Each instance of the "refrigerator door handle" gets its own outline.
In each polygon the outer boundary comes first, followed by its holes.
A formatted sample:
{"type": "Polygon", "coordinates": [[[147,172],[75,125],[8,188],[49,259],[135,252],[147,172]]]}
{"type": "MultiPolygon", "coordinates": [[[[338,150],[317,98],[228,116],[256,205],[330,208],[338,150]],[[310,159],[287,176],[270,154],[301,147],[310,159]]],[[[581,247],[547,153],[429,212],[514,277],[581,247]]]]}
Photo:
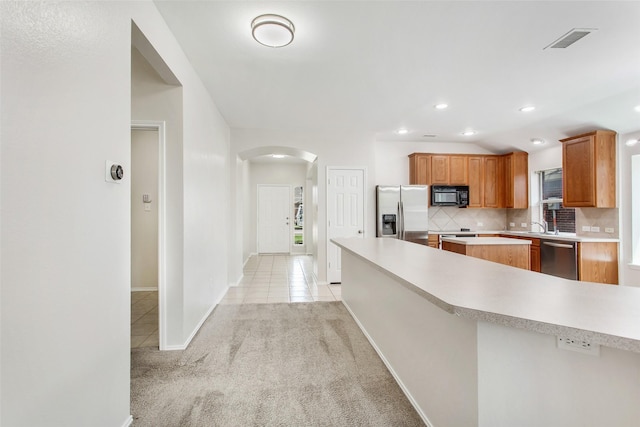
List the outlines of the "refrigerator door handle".
{"type": "Polygon", "coordinates": [[[398,204],[398,217],[400,222],[399,229],[398,238],[402,240],[406,239],[405,238],[404,219],[404,208],[403,203],[401,200],[398,204]]]}

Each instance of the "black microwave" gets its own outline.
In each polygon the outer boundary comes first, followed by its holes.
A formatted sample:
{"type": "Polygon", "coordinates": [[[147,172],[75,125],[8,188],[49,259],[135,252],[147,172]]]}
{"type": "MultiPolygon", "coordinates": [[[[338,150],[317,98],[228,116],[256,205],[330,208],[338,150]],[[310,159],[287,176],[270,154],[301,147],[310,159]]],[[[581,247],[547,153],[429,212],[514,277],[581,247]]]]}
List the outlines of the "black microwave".
{"type": "Polygon", "coordinates": [[[468,205],[469,186],[431,186],[431,206],[450,206],[467,207],[468,205]]]}

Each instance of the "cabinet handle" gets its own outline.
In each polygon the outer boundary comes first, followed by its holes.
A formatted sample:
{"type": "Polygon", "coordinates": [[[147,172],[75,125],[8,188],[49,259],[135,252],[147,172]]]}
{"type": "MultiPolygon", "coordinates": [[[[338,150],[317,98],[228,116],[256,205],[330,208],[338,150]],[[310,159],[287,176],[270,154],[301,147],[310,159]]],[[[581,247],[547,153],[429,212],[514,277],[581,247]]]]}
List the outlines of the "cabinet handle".
{"type": "Polygon", "coordinates": [[[543,242],[544,245],[561,248],[565,248],[572,249],[575,247],[571,244],[566,244],[547,242],[543,242]]]}

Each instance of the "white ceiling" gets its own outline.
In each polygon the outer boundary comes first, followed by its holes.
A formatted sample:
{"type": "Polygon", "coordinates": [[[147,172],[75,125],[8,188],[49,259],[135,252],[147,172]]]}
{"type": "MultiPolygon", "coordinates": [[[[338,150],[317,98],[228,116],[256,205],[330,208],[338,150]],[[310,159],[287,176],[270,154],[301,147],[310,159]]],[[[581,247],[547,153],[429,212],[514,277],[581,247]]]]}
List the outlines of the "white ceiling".
{"type": "Polygon", "coordinates": [[[624,134],[640,130],[640,113],[633,110],[640,101],[640,2],[476,1],[172,1],[156,0],[156,5],[209,90],[230,127],[275,130],[341,132],[345,131],[372,132],[378,140],[473,142],[495,152],[519,149],[531,152],[540,149],[531,145],[530,138],[543,138],[549,141],[543,148],[557,144],[557,139],[598,128],[612,129],[624,134]],[[280,13],[295,22],[295,40],[287,47],[276,49],[264,47],[251,38],[250,21],[262,13],[280,13]],[[568,49],[543,49],[572,28],[598,28],[568,49]],[[517,109],[527,104],[537,106],[535,112],[523,113],[517,109]],[[451,106],[440,112],[432,107],[443,101],[451,106]],[[471,127],[478,134],[467,138],[460,133],[471,127]],[[400,137],[394,131],[405,126],[411,133],[400,137]]]}

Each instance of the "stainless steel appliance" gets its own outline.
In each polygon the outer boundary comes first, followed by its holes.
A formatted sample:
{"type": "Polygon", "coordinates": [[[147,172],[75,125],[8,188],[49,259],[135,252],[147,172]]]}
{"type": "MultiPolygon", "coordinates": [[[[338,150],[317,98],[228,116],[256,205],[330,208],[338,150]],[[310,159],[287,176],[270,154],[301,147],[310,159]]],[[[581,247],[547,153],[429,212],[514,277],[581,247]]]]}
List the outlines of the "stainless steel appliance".
{"type": "Polygon", "coordinates": [[[466,207],[468,206],[469,192],[469,186],[431,186],[431,206],[451,206],[466,207]]]}
{"type": "Polygon", "coordinates": [[[578,280],[577,255],[577,242],[541,239],[540,254],[541,268],[541,272],[547,274],[555,276],[574,280],[578,280]]]}
{"type": "Polygon", "coordinates": [[[377,206],[376,211],[377,237],[396,238],[426,245],[428,244],[428,205],[429,199],[428,186],[416,185],[401,186],[376,186],[376,200],[377,206]]]}

